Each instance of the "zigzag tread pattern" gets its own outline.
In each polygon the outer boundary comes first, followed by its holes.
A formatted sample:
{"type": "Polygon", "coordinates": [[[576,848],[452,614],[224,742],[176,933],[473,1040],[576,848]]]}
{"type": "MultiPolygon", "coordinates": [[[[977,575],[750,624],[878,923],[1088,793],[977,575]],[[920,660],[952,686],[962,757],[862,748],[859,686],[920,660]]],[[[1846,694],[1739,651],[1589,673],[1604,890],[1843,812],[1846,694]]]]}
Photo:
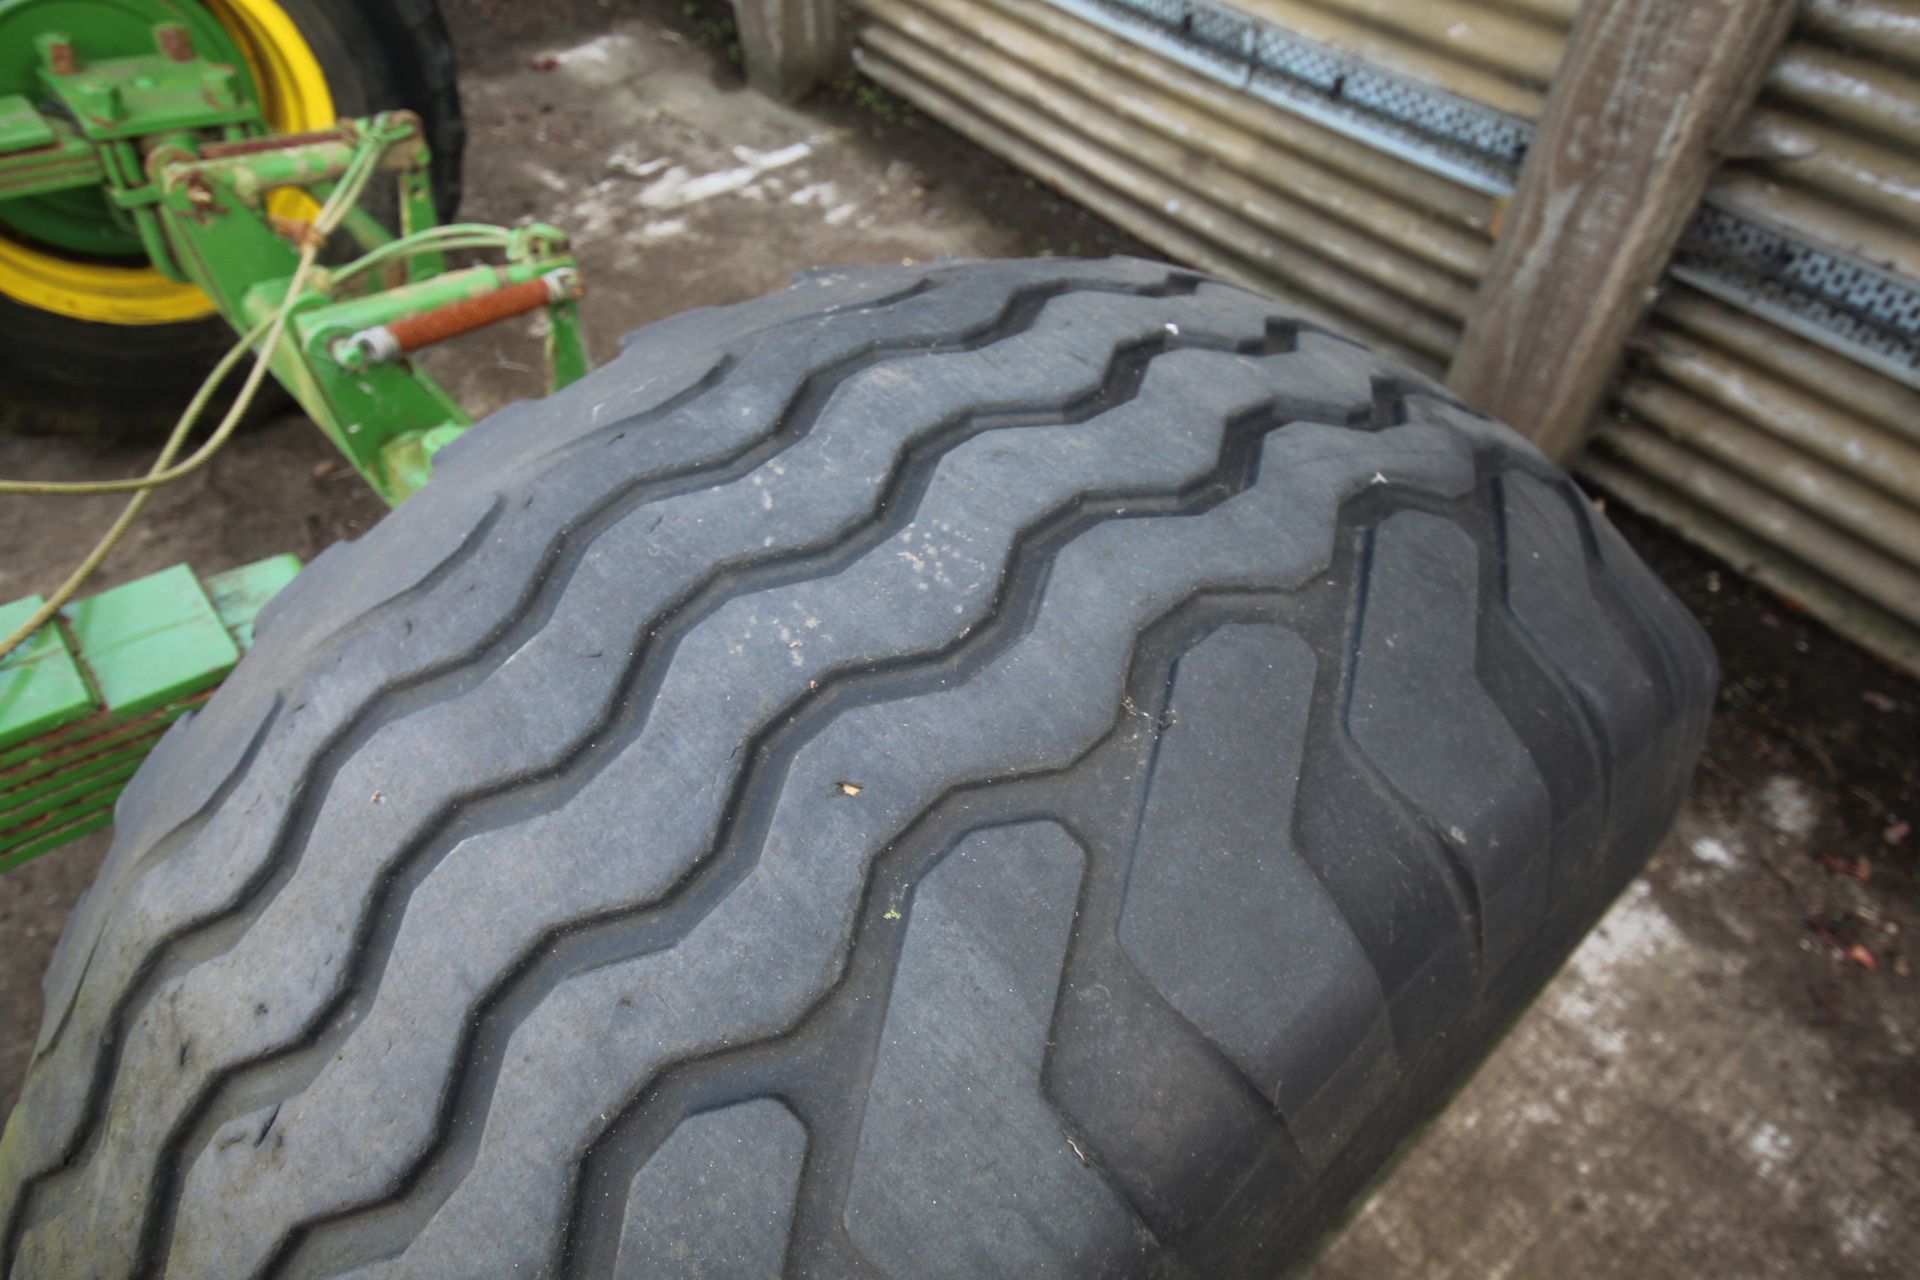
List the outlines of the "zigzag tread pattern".
{"type": "MultiPolygon", "coordinates": [[[[357,545],[331,547],[273,602],[259,626],[276,641],[251,653],[192,726],[202,750],[181,753],[170,784],[141,789],[108,865],[140,885],[123,910],[100,922],[100,937],[75,942],[70,994],[49,999],[50,1023],[24,1099],[39,1121],[31,1131],[10,1124],[0,1153],[0,1258],[16,1246],[34,1188],[94,1142],[128,1026],[166,980],[224,951],[289,875],[311,796],[375,729],[470,684],[487,664],[503,662],[538,621],[542,591],[586,522],[639,499],[663,474],[698,475],[728,434],[694,428],[673,416],[712,390],[732,366],[725,347],[779,331],[788,361],[809,351],[813,330],[836,317],[889,309],[936,286],[925,274],[883,270],[849,276],[817,275],[755,305],[690,314],[638,337],[632,349],[643,375],[614,381],[590,407],[570,403],[545,432],[547,457],[528,459],[520,436],[491,432],[521,487],[507,521],[491,479],[437,486],[410,504],[408,521],[383,523],[357,545]],[[282,704],[274,747],[174,865],[151,866],[153,849],[190,821],[199,797],[224,789],[237,751],[276,702],[282,704]],[[625,451],[624,467],[577,465],[564,467],[584,444],[625,451]],[[349,666],[364,676],[349,690],[335,673],[349,666]],[[69,1023],[77,1030],[70,1047],[58,1042],[69,1023]],[[94,973],[96,952],[113,966],[94,973]],[[207,846],[221,850],[210,868],[207,846]]],[[[882,321],[849,336],[852,349],[884,347],[896,338],[882,321]]],[[[1017,278],[975,302],[998,307],[1025,283],[1017,278]]],[[[1166,274],[1135,271],[1138,288],[1166,274]]],[[[751,444],[753,422],[735,428],[751,444]]]]}
{"type": "MultiPolygon", "coordinates": [[[[1536,454],[1351,344],[1290,322],[1250,295],[1146,263],[977,265],[811,284],[817,291],[676,322],[564,396],[471,435],[421,506],[436,557],[356,619],[312,639],[315,589],[279,612],[236,707],[270,690],[281,706],[201,814],[142,824],[164,856],[133,855],[0,1154],[6,1274],[434,1276],[511,1269],[621,1275],[669,1248],[688,1161],[787,1172],[743,1177],[756,1259],[780,1239],[789,1274],[915,1273],[886,1243],[908,1230],[949,1243],[954,1266],[1055,1274],[1239,1274],[1307,1242],[1468,1058],[1426,1043],[1436,1018],[1492,1026],[1564,953],[1662,830],[1698,744],[1712,660],[1536,454]],[[1291,769],[1299,796],[1266,817],[1194,782],[1222,752],[1291,769]],[[1418,736],[1435,714],[1502,764],[1482,793],[1428,760],[1459,745],[1418,736]],[[995,1197],[1022,1184],[1060,1210],[1046,1232],[987,1227],[995,1197]],[[1205,872],[1168,856],[1198,829],[1250,891],[1225,904],[1205,872]],[[1278,876],[1322,944],[1269,947],[1278,876]],[[1511,569],[1537,544],[1578,569],[1576,591],[1511,569]],[[1166,940],[1225,910],[1220,946],[1183,955],[1166,940]],[[1397,868],[1356,866],[1355,806],[1397,868]],[[958,1109],[921,1094],[941,1074],[989,1101],[958,1109]],[[646,361],[699,349],[698,370],[662,378],[646,361]],[[721,1158],[714,1143],[767,1143],[766,1163],[721,1158]],[[1329,1048],[1312,1061],[1284,1049],[1309,1026],[1329,1048]],[[1202,1134],[1225,1159],[1203,1169],[1184,1154],[1202,1134]],[[998,1187],[965,1172],[990,1155],[1007,1169],[998,1187]],[[935,1130],[913,1168],[886,1154],[935,1130]],[[1154,1087],[1155,1124],[1119,1101],[1154,1087]],[[349,659],[384,644],[399,651],[367,670],[349,659]],[[1619,638],[1567,651],[1587,625],[1619,638]]],[[[379,535],[398,546],[411,505],[379,535]]]]}

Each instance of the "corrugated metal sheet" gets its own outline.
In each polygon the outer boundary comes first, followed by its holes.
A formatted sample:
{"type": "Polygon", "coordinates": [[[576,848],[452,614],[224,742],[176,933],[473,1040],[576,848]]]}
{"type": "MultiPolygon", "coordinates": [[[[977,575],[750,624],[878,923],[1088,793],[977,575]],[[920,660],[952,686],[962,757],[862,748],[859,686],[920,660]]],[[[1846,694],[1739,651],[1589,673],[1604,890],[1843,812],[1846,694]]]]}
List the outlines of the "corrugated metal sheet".
{"type": "Polygon", "coordinates": [[[1428,372],[1442,372],[1488,254],[1494,203],[1484,195],[1352,142],[1308,120],[1236,92],[1054,7],[1010,0],[861,0],[857,55],[864,70],[975,140],[1041,176],[1159,248],[1290,300],[1305,312],[1400,355],[1428,372]]]}
{"type": "Polygon", "coordinates": [[[1914,48],[1913,28],[1920,25],[1916,6],[1867,0],[1846,4],[1823,0],[1808,10],[1767,80],[1748,145],[1766,154],[1730,162],[1715,191],[1728,207],[1750,210],[1815,239],[1920,279],[1920,48],[1914,48]]]}
{"type": "Polygon", "coordinates": [[[1911,669],[1920,669],[1920,393],[1715,299],[1680,286],[1660,302],[1620,391],[1620,414],[1599,430],[1580,467],[1607,490],[1702,543],[1884,656],[1911,669]]]}
{"type": "MultiPolygon", "coordinates": [[[[1797,335],[1760,307],[1742,307],[1675,285],[1659,303],[1619,395],[1623,414],[1600,430],[1582,467],[1602,486],[1704,544],[1883,655],[1920,671],[1920,395],[1911,376],[1898,379],[1797,335]]],[[[1708,196],[1715,204],[1920,281],[1920,7],[1886,0],[1808,0],[1763,92],[1740,156],[1730,160],[1708,196]]]]}
{"type": "MultiPolygon", "coordinates": [[[[1503,132],[1537,118],[1578,3],[1571,0],[1047,0],[857,0],[856,56],[865,70],[933,114],[1174,256],[1245,282],[1436,374],[1446,367],[1486,263],[1512,169],[1503,132]],[[1408,83],[1444,90],[1425,99],[1395,89],[1408,83]]],[[[1920,377],[1905,377],[1908,346],[1883,338],[1888,313],[1848,309],[1868,291],[1920,280],[1920,11],[1892,0],[1809,0],[1744,139],[1709,197],[1743,241],[1741,269],[1715,273],[1711,219],[1695,230],[1685,278],[1668,287],[1634,352],[1618,403],[1581,467],[1607,491],[1675,527],[1896,661],[1920,668],[1920,377]],[[1832,280],[1851,254],[1884,276],[1846,278],[1814,306],[1765,274],[1775,230],[1832,280]]]]}
{"type": "MultiPolygon", "coordinates": [[[[1437,50],[1408,37],[1406,20],[1394,29],[1380,25],[1375,14],[1356,14],[1273,0],[1043,0],[1187,68],[1365,144],[1491,195],[1508,194],[1532,128],[1530,118],[1492,104],[1537,105],[1526,77],[1467,58],[1472,46],[1442,39],[1437,50]]],[[[1450,27],[1457,37],[1474,29],[1455,18],[1450,27]]]]}
{"type": "Polygon", "coordinates": [[[1235,7],[1267,21],[1491,107],[1530,120],[1538,117],[1577,5],[1575,0],[1416,0],[1235,0],[1235,7]]]}

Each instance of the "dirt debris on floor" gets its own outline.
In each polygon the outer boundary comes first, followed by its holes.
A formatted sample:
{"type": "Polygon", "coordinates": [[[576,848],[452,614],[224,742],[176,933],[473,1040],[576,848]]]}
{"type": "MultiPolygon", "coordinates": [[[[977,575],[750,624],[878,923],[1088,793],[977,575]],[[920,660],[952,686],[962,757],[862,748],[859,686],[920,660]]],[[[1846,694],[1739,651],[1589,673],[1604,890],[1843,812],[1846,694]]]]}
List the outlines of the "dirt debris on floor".
{"type": "MultiPolygon", "coordinates": [[[[1630,538],[1707,624],[1721,652],[1726,682],[1701,770],[1673,837],[1547,991],[1307,1274],[1319,1280],[1617,1277],[1909,1276],[1920,1246],[1920,991],[1913,974],[1920,917],[1920,689],[1656,527],[1614,512],[1630,538]]],[[[583,0],[444,0],[459,50],[470,131],[464,214],[483,221],[549,221],[574,233],[590,292],[583,308],[596,358],[610,357],[624,332],[689,307],[732,303],[778,287],[802,267],[957,256],[1147,253],[1146,248],[868,84],[850,80],[799,110],[745,92],[724,5],[583,0]]],[[[209,572],[289,549],[306,556],[372,525],[382,508],[304,420],[292,417],[237,438],[216,464],[163,493],[100,580],[108,586],[183,560],[209,572]]],[[[103,834],[0,879],[0,1110],[16,1097],[39,1020],[39,978],[61,925],[107,849],[103,834]]],[[[114,498],[0,503],[0,600],[50,588],[113,514],[114,498]]],[[[483,412],[538,390],[539,326],[520,322],[433,353],[429,366],[463,402],[483,412]]],[[[0,474],[99,479],[143,469],[148,451],[0,438],[0,474]]]]}
{"type": "MultiPolygon", "coordinates": [[[[737,302],[784,286],[798,268],[959,257],[1155,255],[1145,246],[868,84],[848,79],[797,111],[744,89],[728,6],[712,2],[603,5],[575,0],[455,0],[445,6],[462,46],[462,91],[469,122],[464,215],[505,223],[549,221],[572,234],[589,291],[581,312],[595,359],[609,359],[626,331],[692,307],[737,302]]],[[[428,366],[463,402],[485,412],[527,393],[527,374],[541,367],[539,320],[494,329],[432,356],[428,366]]]]}

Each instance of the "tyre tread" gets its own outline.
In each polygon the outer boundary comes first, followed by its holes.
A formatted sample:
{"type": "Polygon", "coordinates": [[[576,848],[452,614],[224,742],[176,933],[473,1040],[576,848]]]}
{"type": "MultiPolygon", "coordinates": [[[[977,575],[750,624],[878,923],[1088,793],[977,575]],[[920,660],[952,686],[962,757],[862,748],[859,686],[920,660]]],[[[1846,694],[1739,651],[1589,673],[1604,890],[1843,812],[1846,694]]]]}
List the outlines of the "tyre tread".
{"type": "Polygon", "coordinates": [[[790,1274],[882,1274],[857,1246],[924,1217],[912,1194],[910,1081],[937,1069],[1028,1100],[1006,1184],[1090,1189],[1049,1230],[948,1241],[1032,1273],[1247,1274],[1308,1243],[1623,884],[1671,818],[1703,730],[1715,672],[1700,633],[1550,463],[1431,384],[1192,272],[1121,260],[826,272],[760,302],[693,313],[639,334],[616,364],[544,403],[512,408],[447,451],[441,477],[390,523],[317,561],[263,622],[263,644],[132,788],[108,871],[63,947],[26,1100],[0,1144],[0,1275],[56,1275],[111,1241],[129,1274],[425,1275],[475,1267],[473,1223],[498,1236],[485,1267],[618,1275],[667,1229],[632,1188],[665,1184],[712,1133],[803,1133],[776,1221],[790,1274]],[[1166,869],[1167,831],[1237,849],[1250,837],[1160,757],[1190,702],[1251,760],[1298,773],[1260,826],[1289,831],[1299,932],[1333,947],[1245,947],[1182,953],[1163,939],[1212,890],[1166,869]],[[926,1018],[927,936],[988,966],[1032,940],[979,905],[1022,893],[1021,849],[1048,846],[1081,866],[1059,957],[1014,984],[1049,1032],[1037,1058],[899,1058],[890,1020],[926,1018]],[[652,818],[657,850],[625,867],[589,859],[607,785],[667,746],[652,776],[712,772],[713,783],[652,818]],[[1432,736],[1436,672],[1520,779],[1478,796],[1432,736]],[[1197,695],[1179,679],[1264,680],[1274,651],[1232,636],[1281,636],[1308,658],[1273,686],[1298,732],[1297,756],[1261,727],[1280,705],[1197,695]],[[879,741],[922,724],[993,724],[925,756],[903,746],[848,796],[825,773],[861,732],[879,741]],[[959,518],[983,534],[972,601],[944,566],[903,596],[913,535],[959,518]],[[530,1096],[530,1071],[588,1028],[646,1052],[530,1096]],[[728,659],[750,611],[826,617],[812,650],[728,659]],[[720,679],[752,696],[696,732],[653,717],[720,679]],[[788,880],[803,827],[866,852],[812,884],[788,880]],[[744,927],[785,966],[754,992],[719,938],[744,927]],[[461,927],[542,850],[548,886],[461,927]],[[630,554],[665,545],[615,608],[592,604],[630,554]],[[917,902],[932,885],[984,922],[916,925],[917,902]],[[416,787],[403,764],[426,751],[458,760],[416,787]],[[506,1151],[552,1151],[550,1173],[517,1172],[506,1151]],[[1560,572],[1519,578],[1536,546],[1560,572]],[[1487,831],[1524,850],[1488,862],[1487,831]],[[525,726],[509,740],[479,730],[506,717],[525,726]],[[350,1135],[386,1133],[377,1159],[350,1135]]]}

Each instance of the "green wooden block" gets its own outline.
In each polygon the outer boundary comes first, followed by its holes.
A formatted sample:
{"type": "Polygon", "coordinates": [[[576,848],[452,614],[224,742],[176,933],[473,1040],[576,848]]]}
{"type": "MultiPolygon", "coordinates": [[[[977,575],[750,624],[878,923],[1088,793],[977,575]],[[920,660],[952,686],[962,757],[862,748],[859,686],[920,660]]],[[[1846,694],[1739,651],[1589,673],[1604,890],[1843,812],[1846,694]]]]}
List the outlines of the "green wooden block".
{"type": "Polygon", "coordinates": [[[285,553],[207,577],[205,586],[215,611],[242,651],[252,648],[254,621],[260,609],[297,575],[302,566],[298,557],[291,553],[285,553]]]}
{"type": "MultiPolygon", "coordinates": [[[[203,701],[251,644],[256,614],[301,569],[297,557],[284,554],[212,576],[202,586],[184,565],[171,568],[71,606],[0,664],[0,872],[110,823],[113,801],[169,724],[203,701]]],[[[0,607],[0,635],[15,628],[40,606],[35,597],[0,607]]]]}
{"type": "MultiPolygon", "coordinates": [[[[37,735],[84,718],[97,708],[82,672],[56,625],[47,625],[0,662],[0,749],[11,747],[37,735]]],[[[30,618],[44,601],[36,595],[0,607],[0,635],[7,635],[30,618]]]]}
{"type": "Polygon", "coordinates": [[[217,684],[239,660],[239,650],[192,571],[183,563],[70,606],[62,614],[80,659],[92,677],[108,712],[118,717],[139,714],[217,684]]]}

